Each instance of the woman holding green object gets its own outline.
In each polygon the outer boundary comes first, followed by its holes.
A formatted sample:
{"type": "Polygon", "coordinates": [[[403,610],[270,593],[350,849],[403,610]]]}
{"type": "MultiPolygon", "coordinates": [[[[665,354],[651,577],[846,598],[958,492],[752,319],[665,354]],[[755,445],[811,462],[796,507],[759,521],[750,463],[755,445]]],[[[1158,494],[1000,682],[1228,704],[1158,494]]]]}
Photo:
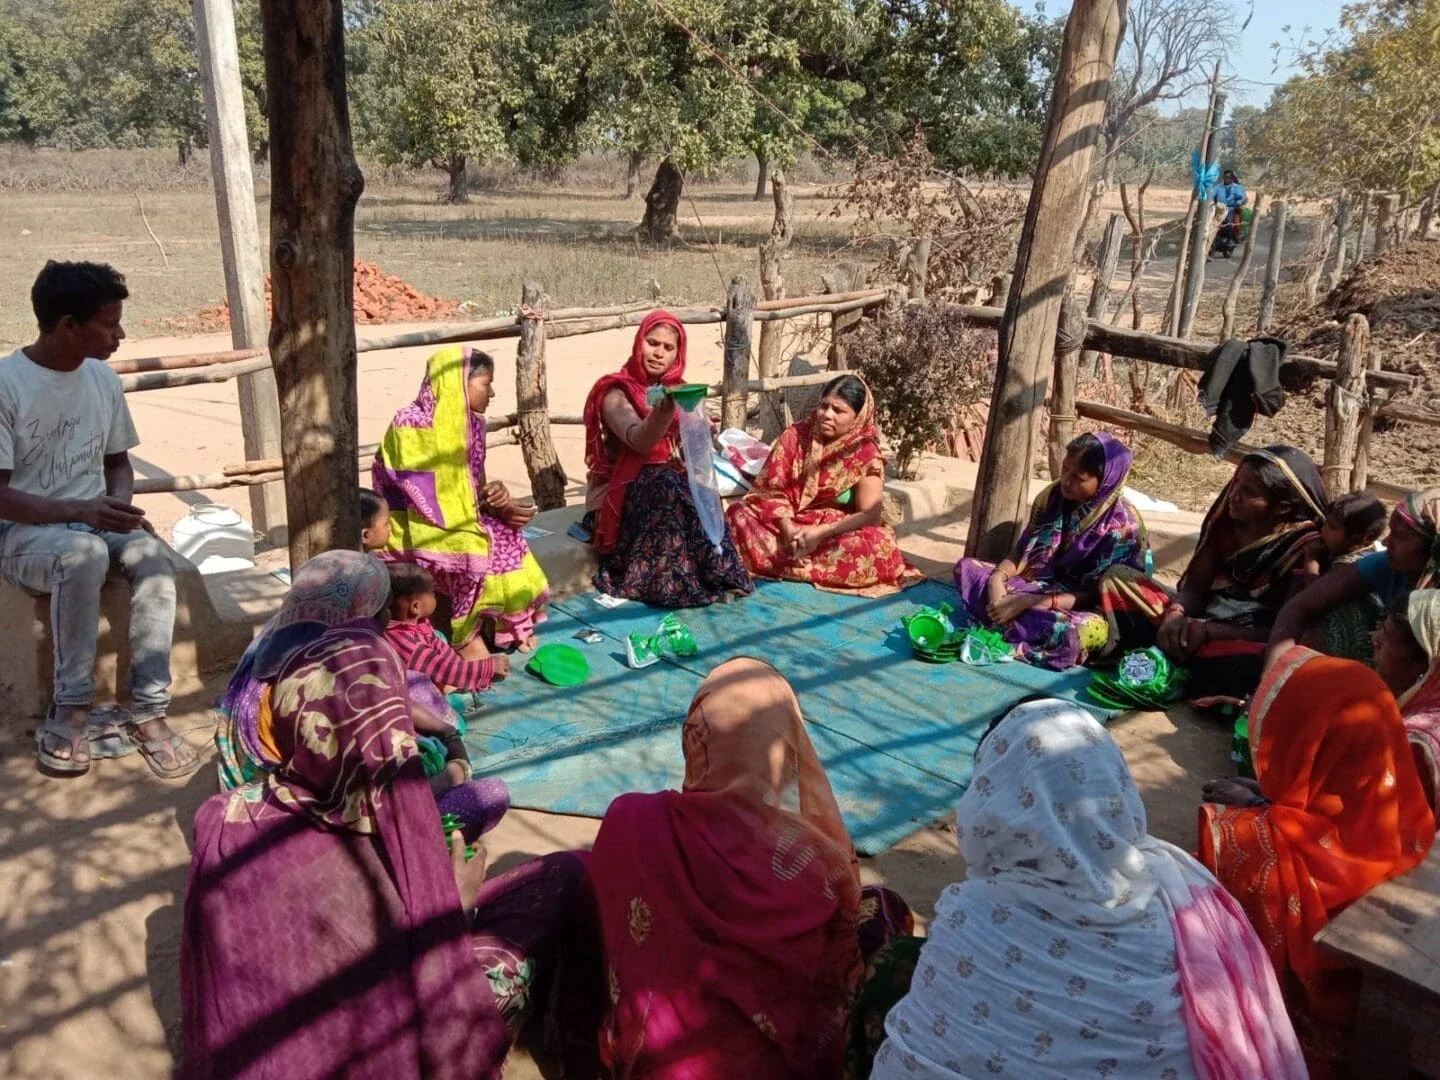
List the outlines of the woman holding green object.
{"type": "Polygon", "coordinates": [[[586,519],[601,566],[593,582],[602,593],[668,608],[703,607],[732,594],[750,594],[754,586],[727,531],[718,550],[704,531],[683,465],[676,398],[661,389],[683,386],[686,363],[686,338],[683,324],[670,312],[656,311],[647,315],[637,331],[630,358],[620,371],[600,378],[592,389],[584,407],[587,477],[586,519]]]}

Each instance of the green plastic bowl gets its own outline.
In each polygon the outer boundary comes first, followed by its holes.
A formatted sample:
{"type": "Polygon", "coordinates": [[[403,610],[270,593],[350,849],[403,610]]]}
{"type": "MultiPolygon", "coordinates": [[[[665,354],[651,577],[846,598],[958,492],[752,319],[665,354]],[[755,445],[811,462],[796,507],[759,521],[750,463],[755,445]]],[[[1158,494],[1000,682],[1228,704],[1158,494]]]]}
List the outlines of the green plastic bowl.
{"type": "Polygon", "coordinates": [[[944,645],[948,641],[949,633],[945,625],[938,616],[921,613],[911,617],[906,625],[911,644],[917,650],[932,651],[944,645]]]}
{"type": "Polygon", "coordinates": [[[681,408],[687,411],[692,411],[706,398],[709,389],[707,384],[699,383],[687,383],[665,388],[665,393],[672,397],[681,408]]]}
{"type": "Polygon", "coordinates": [[[590,667],[586,658],[580,650],[572,646],[558,643],[550,643],[539,647],[527,664],[527,670],[550,684],[561,687],[578,686],[587,681],[590,675],[590,667]]]}

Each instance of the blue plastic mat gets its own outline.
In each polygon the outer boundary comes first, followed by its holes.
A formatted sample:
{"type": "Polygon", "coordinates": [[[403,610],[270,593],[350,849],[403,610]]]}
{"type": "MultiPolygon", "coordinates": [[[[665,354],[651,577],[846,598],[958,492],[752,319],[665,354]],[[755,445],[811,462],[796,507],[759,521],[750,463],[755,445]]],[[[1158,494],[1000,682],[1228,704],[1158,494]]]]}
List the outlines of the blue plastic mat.
{"type": "Polygon", "coordinates": [[[633,602],[607,610],[590,593],[555,603],[541,638],[577,645],[589,658],[592,674],[585,686],[567,689],[551,687],[520,669],[520,656],[510,678],[484,697],[485,709],[469,717],[468,745],[479,775],[498,775],[507,780],[515,806],[598,817],[618,794],[678,787],[683,776],[680,731],[690,700],[708,670],[736,655],[753,655],[774,664],[793,684],[856,846],[868,854],[880,851],[951,809],[970,779],[973,748],[991,719],[1027,695],[1041,693],[1077,701],[1089,674],[1051,672],[1017,662],[987,667],[927,664],[912,658],[899,618],[922,605],[958,604],[954,589],[930,581],[893,597],[869,599],[825,593],[800,584],[763,582],[751,598],[676,614],[692,628],[701,653],[632,672],[625,664],[624,637],[632,631],[653,632],[663,612],[633,602]],[[603,632],[601,643],[583,644],[572,636],[587,625],[603,632]]]}

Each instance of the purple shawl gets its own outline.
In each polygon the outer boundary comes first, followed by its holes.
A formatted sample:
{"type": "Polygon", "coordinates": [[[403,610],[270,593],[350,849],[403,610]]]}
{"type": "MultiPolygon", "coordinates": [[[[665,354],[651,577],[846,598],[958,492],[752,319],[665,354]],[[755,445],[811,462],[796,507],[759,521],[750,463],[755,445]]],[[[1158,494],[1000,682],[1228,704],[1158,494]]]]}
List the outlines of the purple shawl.
{"type": "Polygon", "coordinates": [[[1105,467],[1096,495],[1084,504],[1069,504],[1063,497],[1059,482],[1048,485],[1037,498],[1018,545],[1020,576],[1031,581],[1055,581],[1069,590],[1095,582],[1110,566],[1122,564],[1144,570],[1144,555],[1148,543],[1141,517],[1121,494],[1133,458],[1126,444],[1105,432],[1094,433],[1104,449],[1105,467]]]}
{"type": "Polygon", "coordinates": [[[274,687],[274,735],[285,763],[267,777],[208,800],[197,813],[185,901],[181,967],[185,1047],[181,1078],[238,1077],[304,1079],[338,1076],[382,1079],[499,1077],[510,1039],[476,955],[411,727],[403,667],[372,624],[352,621],[330,631],[286,660],[274,687]]]}

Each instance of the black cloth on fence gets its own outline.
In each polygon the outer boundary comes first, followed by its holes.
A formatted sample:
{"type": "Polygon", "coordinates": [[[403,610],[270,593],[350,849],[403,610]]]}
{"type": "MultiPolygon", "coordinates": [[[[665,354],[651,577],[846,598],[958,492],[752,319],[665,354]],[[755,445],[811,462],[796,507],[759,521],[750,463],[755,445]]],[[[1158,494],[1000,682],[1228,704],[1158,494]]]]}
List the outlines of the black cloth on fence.
{"type": "Polygon", "coordinates": [[[1209,356],[1199,386],[1199,399],[1207,414],[1216,417],[1208,441],[1214,456],[1221,457],[1250,429],[1257,412],[1267,417],[1275,415],[1285,403],[1285,393],[1279,382],[1280,369],[1288,346],[1285,341],[1271,337],[1260,337],[1248,341],[1232,339],[1215,348],[1209,356]]]}

